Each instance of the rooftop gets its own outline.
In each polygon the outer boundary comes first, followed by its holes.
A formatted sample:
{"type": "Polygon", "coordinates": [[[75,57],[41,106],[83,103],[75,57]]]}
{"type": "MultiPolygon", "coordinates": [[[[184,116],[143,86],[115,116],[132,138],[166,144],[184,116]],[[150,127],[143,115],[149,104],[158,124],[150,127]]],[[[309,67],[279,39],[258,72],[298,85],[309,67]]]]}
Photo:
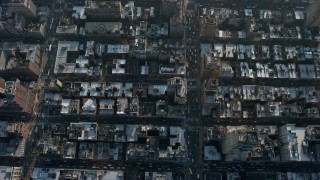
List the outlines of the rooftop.
{"type": "Polygon", "coordinates": [[[214,146],[204,146],[204,155],[205,160],[221,160],[221,154],[218,152],[216,147],[214,146]]]}
{"type": "Polygon", "coordinates": [[[120,8],[121,6],[121,2],[119,1],[109,1],[105,0],[99,1],[92,1],[86,0],[85,3],[85,8],[92,9],[109,9],[120,8]]]}
{"type": "Polygon", "coordinates": [[[57,26],[56,33],[61,34],[76,34],[78,33],[77,29],[77,25],[71,25],[67,26],[57,26]]]}
{"type": "Polygon", "coordinates": [[[81,114],[96,114],[96,107],[97,109],[96,99],[90,98],[88,99],[82,99],[84,100],[83,103],[82,110],[81,114]]]}
{"type": "Polygon", "coordinates": [[[32,179],[43,179],[54,180],[58,180],[60,176],[60,169],[51,169],[53,168],[48,169],[38,168],[34,168],[34,169],[32,173],[32,179]]]}
{"type": "Polygon", "coordinates": [[[70,123],[69,137],[70,139],[83,140],[97,140],[97,129],[98,125],[97,123],[81,122],[79,123],[70,123]]]}
{"type": "Polygon", "coordinates": [[[74,17],[76,19],[82,19],[80,20],[86,19],[85,10],[84,6],[73,6],[73,12],[72,17],[74,17]]]}
{"type": "Polygon", "coordinates": [[[164,95],[167,90],[167,85],[149,85],[148,92],[148,94],[153,95],[164,95]]]}
{"type": "Polygon", "coordinates": [[[115,66],[115,68],[112,68],[112,74],[125,74],[125,67],[124,67],[126,64],[126,60],[124,59],[115,59],[114,58],[113,63],[115,66]]]}
{"type": "Polygon", "coordinates": [[[79,47],[79,42],[77,41],[59,41],[58,43],[58,47],[56,57],[54,72],[55,74],[64,73],[73,73],[75,69],[75,64],[69,63],[68,62],[68,52],[77,52],[79,47]]]}
{"type": "Polygon", "coordinates": [[[115,33],[119,32],[122,27],[122,23],[120,22],[87,22],[86,21],[84,31],[85,29],[86,34],[104,34],[115,33]]]}
{"type": "Polygon", "coordinates": [[[120,54],[129,53],[130,44],[129,46],[129,44],[125,44],[121,45],[122,44],[108,44],[110,45],[105,45],[107,46],[106,51],[107,54],[120,54]]]}
{"type": "Polygon", "coordinates": [[[22,44],[20,47],[20,52],[22,53],[26,53],[26,60],[34,61],[35,62],[36,60],[36,56],[39,54],[37,54],[39,50],[38,49],[40,48],[38,44],[22,44]]]}
{"type": "Polygon", "coordinates": [[[127,83],[113,82],[109,82],[111,83],[107,83],[105,87],[105,91],[107,92],[108,97],[122,97],[124,94],[124,97],[132,97],[133,83],[127,83]]]}
{"type": "Polygon", "coordinates": [[[106,114],[113,115],[114,113],[115,101],[112,99],[100,99],[99,102],[99,114],[106,114]]]}

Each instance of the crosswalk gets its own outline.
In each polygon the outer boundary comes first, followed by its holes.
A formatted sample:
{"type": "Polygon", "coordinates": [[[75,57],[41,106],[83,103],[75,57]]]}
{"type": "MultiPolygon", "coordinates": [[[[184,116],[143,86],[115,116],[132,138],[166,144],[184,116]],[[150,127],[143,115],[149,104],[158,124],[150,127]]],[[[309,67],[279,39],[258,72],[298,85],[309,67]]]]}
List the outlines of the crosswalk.
{"type": "Polygon", "coordinates": [[[18,149],[17,156],[20,156],[21,157],[25,155],[25,151],[26,139],[23,139],[20,144],[19,146],[20,146],[18,149]]]}

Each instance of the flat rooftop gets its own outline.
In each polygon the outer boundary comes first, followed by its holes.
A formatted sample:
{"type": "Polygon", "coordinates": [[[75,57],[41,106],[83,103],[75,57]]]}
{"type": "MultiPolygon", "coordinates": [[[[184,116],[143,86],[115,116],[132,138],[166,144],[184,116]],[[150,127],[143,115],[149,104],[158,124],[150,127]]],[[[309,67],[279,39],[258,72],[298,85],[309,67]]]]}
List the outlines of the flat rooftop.
{"type": "Polygon", "coordinates": [[[89,34],[96,33],[102,34],[105,33],[114,33],[118,31],[120,31],[121,27],[122,27],[122,23],[120,22],[87,22],[85,23],[85,27],[84,29],[86,33],[91,33],[89,34]]]}
{"type": "Polygon", "coordinates": [[[75,63],[68,63],[67,60],[68,56],[68,52],[74,52],[78,51],[79,46],[79,42],[77,41],[59,41],[58,43],[58,47],[56,57],[56,59],[54,71],[55,74],[60,73],[69,73],[74,72],[75,67],[75,63]]]}

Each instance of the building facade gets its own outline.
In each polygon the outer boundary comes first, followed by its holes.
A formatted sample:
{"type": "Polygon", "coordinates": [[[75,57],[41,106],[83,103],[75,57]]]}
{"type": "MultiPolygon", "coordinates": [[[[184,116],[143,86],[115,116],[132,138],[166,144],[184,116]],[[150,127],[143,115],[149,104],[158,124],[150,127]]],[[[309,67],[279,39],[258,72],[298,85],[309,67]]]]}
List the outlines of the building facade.
{"type": "Polygon", "coordinates": [[[36,5],[31,1],[33,0],[11,0],[9,4],[13,11],[18,13],[30,19],[35,19],[37,16],[36,11],[37,13],[37,9],[36,5]]]}
{"type": "Polygon", "coordinates": [[[320,26],[320,1],[314,1],[313,3],[308,6],[305,10],[306,15],[306,19],[305,23],[307,26],[318,27],[320,26]]]}
{"type": "Polygon", "coordinates": [[[13,117],[11,116],[20,117],[27,117],[32,115],[33,113],[34,101],[35,101],[36,93],[31,87],[27,87],[26,85],[22,85],[22,83],[18,79],[15,81],[6,81],[5,84],[5,90],[3,94],[5,97],[1,99],[0,100],[0,112],[1,116],[8,116],[13,117]]]}
{"type": "Polygon", "coordinates": [[[24,44],[19,42],[19,43],[6,44],[6,43],[2,44],[2,47],[0,44],[0,76],[7,78],[36,78],[39,76],[40,72],[40,65],[41,61],[40,50],[40,46],[37,44],[24,44]]]}

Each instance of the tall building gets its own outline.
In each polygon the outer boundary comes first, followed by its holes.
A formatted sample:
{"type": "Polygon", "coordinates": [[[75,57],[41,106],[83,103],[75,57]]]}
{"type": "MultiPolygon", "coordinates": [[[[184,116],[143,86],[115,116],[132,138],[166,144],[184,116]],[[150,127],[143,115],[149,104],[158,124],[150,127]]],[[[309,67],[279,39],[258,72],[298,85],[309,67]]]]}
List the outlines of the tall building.
{"type": "Polygon", "coordinates": [[[223,137],[222,146],[222,153],[224,154],[228,154],[236,147],[239,142],[239,140],[240,136],[238,132],[234,131],[232,132],[231,132],[227,134],[223,137]]]}
{"type": "Polygon", "coordinates": [[[171,18],[170,21],[169,31],[170,35],[169,33],[171,39],[182,39],[184,34],[184,28],[183,23],[176,18],[171,18]]]}
{"type": "MultiPolygon", "coordinates": [[[[11,179],[9,180],[18,180],[22,178],[23,178],[23,168],[21,167],[16,167],[2,166],[1,168],[0,166],[0,171],[1,171],[0,175],[1,179],[7,180],[11,179]]],[[[9,148],[9,147],[6,147],[7,148],[2,148],[5,150],[9,148]]],[[[7,145],[3,145],[4,147],[7,145]]],[[[6,144],[5,142],[4,144],[6,144]]],[[[10,145],[10,149],[11,147],[10,145]]]]}
{"type": "Polygon", "coordinates": [[[169,21],[169,19],[175,16],[176,16],[180,15],[178,14],[179,12],[178,8],[176,6],[176,2],[173,2],[167,1],[166,0],[162,2],[161,13],[163,19],[167,21],[169,21]],[[178,12],[176,12],[177,10],[178,12]]]}
{"type": "Polygon", "coordinates": [[[28,38],[41,39],[45,39],[46,34],[45,33],[46,29],[46,25],[45,24],[41,24],[37,23],[37,24],[30,23],[26,28],[26,30],[24,34],[24,37],[28,39],[28,38]]]}
{"type": "Polygon", "coordinates": [[[11,116],[9,117],[16,116],[14,117],[28,116],[32,115],[36,93],[32,88],[25,86],[21,84],[20,80],[17,79],[16,81],[6,81],[5,84],[4,98],[0,99],[0,112],[1,116],[11,116]]]}
{"type": "Polygon", "coordinates": [[[200,77],[203,79],[214,78],[218,77],[220,72],[221,66],[221,58],[217,56],[214,56],[213,52],[212,54],[212,45],[207,43],[203,43],[202,45],[201,43],[201,52],[200,57],[201,55],[200,68],[200,77]]]}
{"type": "Polygon", "coordinates": [[[278,142],[269,137],[275,135],[275,127],[271,127],[266,126],[260,127],[256,127],[252,129],[245,126],[239,126],[237,127],[231,127],[226,129],[228,130],[225,134],[222,139],[222,153],[225,157],[225,161],[234,161],[238,160],[242,161],[259,160],[270,160],[276,157],[274,149],[278,146],[278,142]],[[269,133],[263,132],[265,130],[269,133]]]}
{"type": "Polygon", "coordinates": [[[0,24],[0,37],[3,38],[22,38],[24,33],[24,28],[26,24],[26,20],[22,15],[16,14],[16,15],[4,20],[0,24]]]}
{"type": "Polygon", "coordinates": [[[316,0],[318,1],[315,1],[311,4],[305,9],[306,16],[306,20],[305,23],[307,26],[316,27],[320,27],[320,1],[316,0]]]}
{"type": "Polygon", "coordinates": [[[213,17],[208,15],[202,15],[200,18],[199,36],[202,39],[208,39],[213,40],[215,36],[215,34],[218,28],[216,23],[215,22],[213,17]],[[203,16],[205,17],[202,17],[203,16]]]}
{"type": "Polygon", "coordinates": [[[216,117],[220,109],[220,103],[219,99],[216,98],[217,91],[219,86],[219,80],[214,78],[210,78],[204,80],[201,87],[201,101],[202,111],[202,115],[216,117]]]}
{"type": "Polygon", "coordinates": [[[169,96],[173,96],[173,103],[178,104],[186,104],[187,98],[187,91],[186,93],[187,87],[187,80],[184,78],[179,77],[176,77],[168,79],[167,83],[168,87],[168,94],[169,96]]]}
{"type": "Polygon", "coordinates": [[[26,77],[35,79],[39,76],[40,72],[40,63],[41,59],[40,54],[40,46],[37,44],[33,44],[11,43],[2,43],[4,44],[0,44],[0,76],[4,77],[5,78],[26,78],[26,77]]]}
{"type": "Polygon", "coordinates": [[[0,37],[8,39],[13,38],[17,39],[24,38],[28,39],[31,38],[40,39],[44,39],[45,37],[45,24],[38,24],[40,23],[35,24],[31,22],[30,23],[26,23],[26,19],[23,15],[19,14],[15,14],[15,15],[9,18],[7,18],[2,21],[0,21],[0,37]]]}
{"type": "Polygon", "coordinates": [[[10,0],[9,5],[12,9],[12,11],[13,11],[22,15],[30,19],[35,19],[37,17],[36,10],[37,12],[37,8],[36,5],[31,1],[33,0],[10,0]]]}
{"type": "Polygon", "coordinates": [[[200,62],[200,68],[201,78],[205,79],[210,78],[214,78],[219,76],[220,69],[221,65],[221,59],[218,57],[213,57],[212,54],[208,53],[202,57],[202,58],[200,62]]]}
{"type": "Polygon", "coordinates": [[[6,83],[5,78],[4,80],[1,76],[0,79],[0,98],[4,95],[5,91],[5,81],[6,83]]]}

